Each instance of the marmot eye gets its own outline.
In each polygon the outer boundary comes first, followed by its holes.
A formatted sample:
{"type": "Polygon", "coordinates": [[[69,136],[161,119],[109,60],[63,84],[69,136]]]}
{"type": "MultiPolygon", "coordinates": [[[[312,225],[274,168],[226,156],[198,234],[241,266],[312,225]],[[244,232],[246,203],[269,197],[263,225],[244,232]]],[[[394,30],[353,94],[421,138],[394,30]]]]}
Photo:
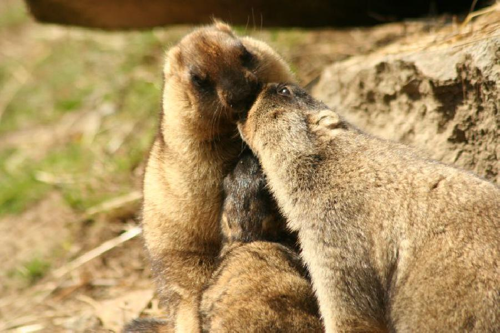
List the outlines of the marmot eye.
{"type": "Polygon", "coordinates": [[[204,78],[199,75],[192,73],[191,76],[191,80],[193,84],[197,87],[201,89],[208,89],[210,85],[210,79],[209,81],[208,77],[204,78]]]}
{"type": "Polygon", "coordinates": [[[247,67],[251,66],[253,61],[254,61],[254,55],[251,53],[245,48],[244,48],[242,53],[240,56],[241,61],[243,66],[247,67]]]}
{"type": "Polygon", "coordinates": [[[280,86],[279,88],[278,86],[277,93],[280,95],[287,96],[291,96],[291,91],[285,86],[280,86]]]}

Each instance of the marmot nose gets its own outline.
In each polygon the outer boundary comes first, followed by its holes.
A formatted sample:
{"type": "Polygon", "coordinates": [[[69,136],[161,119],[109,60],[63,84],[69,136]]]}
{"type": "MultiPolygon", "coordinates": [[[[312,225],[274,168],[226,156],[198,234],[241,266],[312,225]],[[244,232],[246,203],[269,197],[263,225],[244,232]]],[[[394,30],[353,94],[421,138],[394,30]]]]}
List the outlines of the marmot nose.
{"type": "Polygon", "coordinates": [[[224,86],[221,83],[221,89],[224,93],[222,94],[224,99],[225,104],[236,112],[242,112],[247,111],[252,105],[256,98],[261,86],[257,81],[246,81],[241,82],[233,81],[225,82],[224,86]]]}

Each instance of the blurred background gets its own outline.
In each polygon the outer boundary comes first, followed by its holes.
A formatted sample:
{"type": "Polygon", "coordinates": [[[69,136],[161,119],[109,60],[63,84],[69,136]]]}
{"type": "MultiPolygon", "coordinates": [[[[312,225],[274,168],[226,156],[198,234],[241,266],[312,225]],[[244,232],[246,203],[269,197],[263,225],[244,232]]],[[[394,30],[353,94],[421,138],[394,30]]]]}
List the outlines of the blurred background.
{"type": "MultiPolygon", "coordinates": [[[[1,0],[0,5],[0,245],[0,281],[0,331],[33,332],[54,332],[119,331],[121,326],[133,317],[158,315],[158,305],[138,230],[142,174],[146,155],[156,130],[162,84],[161,70],[165,51],[198,24],[209,22],[214,15],[234,24],[236,33],[265,40],[290,63],[301,84],[313,87],[313,92],[335,107],[363,109],[361,99],[372,106],[380,99],[389,110],[399,99],[411,106],[409,110],[422,110],[407,103],[413,92],[399,81],[418,82],[417,93],[427,96],[419,87],[422,82],[452,87],[441,93],[452,99],[440,101],[441,105],[456,104],[453,117],[444,111],[445,126],[436,118],[429,121],[443,137],[447,150],[433,157],[476,171],[493,182],[498,180],[498,127],[499,123],[498,72],[482,72],[481,77],[471,76],[477,67],[471,66],[459,73],[462,78],[437,78],[435,83],[417,70],[407,78],[401,78],[402,68],[394,68],[385,82],[400,89],[391,93],[358,94],[356,103],[343,105],[332,97],[332,93],[351,87],[346,83],[340,88],[328,80],[328,75],[348,73],[345,67],[327,67],[337,63],[356,69],[364,58],[379,64],[375,57],[403,53],[418,40],[422,43],[412,54],[458,42],[464,45],[495,39],[491,53],[500,57],[498,45],[498,5],[474,1],[426,1],[404,4],[400,1],[340,1],[333,6],[329,1],[312,1],[310,6],[279,1],[232,4],[227,1],[205,1],[205,7],[196,7],[188,2],[172,1],[173,11],[160,10],[166,1],[142,2],[143,10],[137,10],[136,1],[97,1],[29,0],[33,16],[22,0],[1,0]],[[462,126],[456,115],[469,100],[496,111],[476,122],[469,120],[462,126]],[[481,10],[478,23],[461,26],[472,8],[481,10]],[[491,80],[489,90],[475,91],[491,80]],[[474,142],[475,128],[482,136],[474,142]],[[458,105],[452,96],[461,96],[458,105]],[[465,95],[470,87],[475,95],[465,95]],[[483,155],[472,155],[476,148],[483,155]],[[45,23],[36,22],[33,15],[45,23]],[[483,165],[480,156],[489,163],[483,165]]],[[[388,137],[420,146],[414,128],[407,128],[397,137],[390,137],[395,131],[383,128],[388,137]]],[[[353,119],[377,131],[382,129],[371,117],[367,120],[353,111],[353,119]]],[[[441,144],[428,138],[421,147],[441,144]]],[[[377,68],[374,78],[388,68],[377,68]]],[[[389,114],[385,109],[376,114],[389,114]]]]}

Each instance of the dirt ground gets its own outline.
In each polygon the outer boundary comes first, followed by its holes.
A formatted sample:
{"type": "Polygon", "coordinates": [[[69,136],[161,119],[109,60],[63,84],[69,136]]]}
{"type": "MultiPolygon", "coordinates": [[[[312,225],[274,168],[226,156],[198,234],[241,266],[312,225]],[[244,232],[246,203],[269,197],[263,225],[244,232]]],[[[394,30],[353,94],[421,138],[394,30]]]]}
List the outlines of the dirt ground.
{"type": "MultiPolygon", "coordinates": [[[[164,51],[193,28],[184,25],[141,32],[106,32],[37,24],[28,17],[21,1],[3,0],[0,4],[0,189],[0,258],[3,268],[0,274],[0,331],[31,332],[117,332],[129,320],[138,316],[156,316],[161,315],[139,230],[141,178],[145,157],[155,131],[160,102],[162,62],[164,51]]],[[[370,52],[388,44],[432,33],[453,22],[454,18],[441,17],[416,21],[395,23],[369,28],[305,30],[297,29],[264,29],[249,27],[236,27],[238,34],[247,34],[267,41],[290,62],[300,81],[304,85],[316,79],[326,65],[370,52]]]]}

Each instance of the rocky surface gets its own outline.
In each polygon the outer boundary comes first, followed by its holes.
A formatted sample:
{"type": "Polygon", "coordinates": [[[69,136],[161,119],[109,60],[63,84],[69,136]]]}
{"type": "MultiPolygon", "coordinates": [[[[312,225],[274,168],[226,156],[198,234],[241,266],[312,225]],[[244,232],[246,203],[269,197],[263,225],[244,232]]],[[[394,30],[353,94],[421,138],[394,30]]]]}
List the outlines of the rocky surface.
{"type": "Polygon", "coordinates": [[[500,183],[499,165],[500,147],[500,40],[498,12],[486,19],[470,27],[449,28],[437,33],[423,35],[407,44],[398,43],[365,56],[359,56],[331,65],[324,70],[317,85],[313,89],[313,94],[341,113],[349,120],[368,132],[384,138],[406,143],[426,151],[432,158],[470,170],[496,183],[500,183]]]}

